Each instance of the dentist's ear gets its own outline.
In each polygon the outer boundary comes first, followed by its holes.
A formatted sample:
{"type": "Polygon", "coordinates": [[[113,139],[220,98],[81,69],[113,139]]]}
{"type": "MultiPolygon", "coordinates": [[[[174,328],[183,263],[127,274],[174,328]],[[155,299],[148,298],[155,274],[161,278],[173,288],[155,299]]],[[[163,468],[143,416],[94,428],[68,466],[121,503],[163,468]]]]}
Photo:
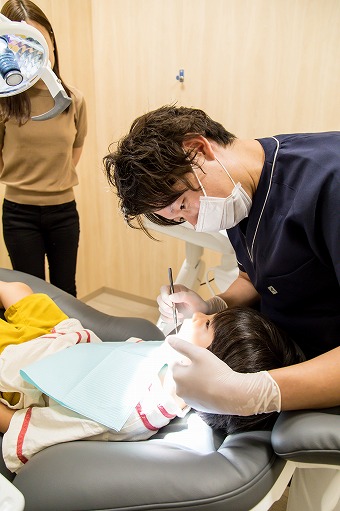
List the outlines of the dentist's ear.
{"type": "Polygon", "coordinates": [[[212,146],[213,142],[209,140],[205,137],[201,135],[192,135],[188,134],[183,142],[183,148],[185,152],[190,153],[196,154],[198,158],[203,157],[205,161],[208,160],[215,160],[214,150],[212,146]]]}

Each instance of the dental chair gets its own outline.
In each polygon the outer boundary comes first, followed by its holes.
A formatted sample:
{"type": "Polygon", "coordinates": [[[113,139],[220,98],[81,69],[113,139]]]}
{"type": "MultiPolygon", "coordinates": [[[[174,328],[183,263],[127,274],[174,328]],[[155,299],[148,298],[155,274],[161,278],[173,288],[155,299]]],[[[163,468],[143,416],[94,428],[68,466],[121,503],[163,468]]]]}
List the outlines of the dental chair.
{"type": "MultiPolygon", "coordinates": [[[[281,459],[285,459],[288,465],[294,469],[306,469],[310,471],[317,469],[337,469],[336,477],[328,481],[327,485],[324,485],[322,498],[320,503],[313,502],[316,510],[325,511],[331,511],[340,509],[340,406],[332,408],[319,410],[290,411],[281,413],[274,426],[272,434],[272,443],[274,451],[281,459]]],[[[304,491],[298,478],[296,478],[295,485],[300,491],[304,491]]],[[[322,473],[321,471],[316,477],[318,478],[322,473]]]]}
{"type": "MultiPolygon", "coordinates": [[[[177,418],[147,441],[133,442],[117,442],[77,441],[52,446],[35,455],[16,475],[8,472],[0,456],[0,474],[8,479],[25,497],[25,511],[92,511],[96,510],[135,511],[173,511],[177,510],[196,511],[256,511],[267,510],[283,493],[295,469],[294,452],[306,457],[307,463],[329,462],[333,464],[340,464],[340,439],[333,429],[336,425],[339,432],[340,418],[332,413],[332,424],[324,424],[324,416],[317,417],[318,435],[324,435],[324,442],[314,439],[313,434],[306,436],[309,426],[308,413],[301,413],[301,417],[305,417],[304,430],[294,427],[294,414],[281,414],[275,436],[277,454],[273,450],[270,431],[257,431],[232,435],[225,437],[213,431],[192,412],[182,419],[177,418]],[[293,438],[285,436],[285,415],[290,425],[293,438]]],[[[114,317],[97,311],[45,281],[17,271],[0,268],[0,280],[27,282],[35,292],[47,293],[69,316],[78,318],[85,328],[92,329],[103,341],[122,341],[133,335],[151,340],[163,340],[163,334],[155,325],[143,319],[114,317]]]]}

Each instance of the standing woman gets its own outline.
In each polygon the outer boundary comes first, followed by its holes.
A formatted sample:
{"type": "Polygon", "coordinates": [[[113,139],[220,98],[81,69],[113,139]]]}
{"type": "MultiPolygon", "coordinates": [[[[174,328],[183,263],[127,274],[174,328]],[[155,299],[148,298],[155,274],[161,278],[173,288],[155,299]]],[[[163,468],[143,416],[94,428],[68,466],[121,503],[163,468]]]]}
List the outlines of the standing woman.
{"type": "Polygon", "coordinates": [[[80,228],[73,187],[79,183],[75,168],[79,160],[87,130],[86,107],[82,94],[74,88],[65,85],[60,76],[57,46],[52,27],[42,10],[29,0],[7,0],[0,12],[12,21],[23,21],[39,30],[46,40],[49,50],[49,57],[53,71],[61,81],[67,93],[72,99],[70,106],[61,114],[49,120],[41,121],[32,121],[30,117],[44,113],[53,107],[54,101],[45,83],[40,79],[33,87],[18,95],[0,99],[0,147],[1,151],[0,172],[0,181],[6,185],[3,207],[3,233],[5,242],[13,268],[45,279],[45,255],[48,261],[50,282],[76,297],[76,267],[80,228]]]}

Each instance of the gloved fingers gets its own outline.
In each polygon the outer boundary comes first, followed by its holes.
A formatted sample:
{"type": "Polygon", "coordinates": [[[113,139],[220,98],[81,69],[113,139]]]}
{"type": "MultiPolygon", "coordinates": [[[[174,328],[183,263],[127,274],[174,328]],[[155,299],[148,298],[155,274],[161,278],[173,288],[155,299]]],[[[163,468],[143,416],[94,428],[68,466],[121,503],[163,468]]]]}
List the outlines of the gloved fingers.
{"type": "Polygon", "coordinates": [[[192,301],[192,297],[193,291],[181,290],[180,291],[176,291],[172,294],[169,296],[171,297],[171,301],[176,304],[182,304],[180,303],[188,304],[192,301]]]}
{"type": "Polygon", "coordinates": [[[157,298],[157,301],[160,306],[163,302],[163,304],[168,306],[170,307],[172,306],[172,302],[169,297],[171,293],[170,292],[170,286],[168,285],[163,285],[160,290],[160,294],[157,298]]]}
{"type": "Polygon", "coordinates": [[[168,323],[173,321],[173,306],[176,305],[177,318],[180,323],[184,319],[192,316],[194,310],[191,304],[193,297],[195,302],[196,293],[190,290],[184,285],[179,284],[174,286],[175,292],[170,295],[170,287],[166,285],[161,287],[161,293],[157,298],[160,314],[163,321],[168,323]]]}
{"type": "Polygon", "coordinates": [[[177,394],[184,399],[187,404],[198,410],[215,413],[245,416],[281,410],[281,402],[280,389],[277,383],[267,371],[263,371],[255,373],[240,373],[235,371],[210,351],[173,336],[168,336],[168,344],[183,357],[187,357],[191,362],[188,366],[181,360],[173,364],[172,370],[177,394]]]}
{"type": "Polygon", "coordinates": [[[171,307],[167,305],[161,300],[160,296],[158,297],[157,298],[157,302],[159,306],[158,309],[159,310],[162,321],[166,322],[167,323],[173,322],[173,307],[171,307]]]}
{"type": "Polygon", "coordinates": [[[171,344],[168,341],[176,342],[176,340],[182,340],[174,335],[168,335],[165,340],[164,345],[166,346],[167,352],[167,362],[171,369],[173,368],[174,364],[179,363],[177,364],[184,365],[189,365],[191,364],[191,360],[183,355],[178,351],[172,348],[171,344]]]}
{"type": "Polygon", "coordinates": [[[185,286],[181,285],[176,285],[174,288],[176,293],[170,294],[170,285],[163,285],[160,290],[160,294],[157,298],[157,302],[159,306],[161,313],[163,310],[166,315],[170,313],[174,304],[175,303],[179,303],[183,301],[182,298],[183,294],[189,291],[185,286]],[[180,293],[181,297],[179,299],[178,296],[180,293]]]}
{"type": "Polygon", "coordinates": [[[164,322],[169,323],[173,321],[173,304],[169,297],[170,290],[170,286],[162,286],[160,292],[161,290],[161,294],[157,297],[157,301],[161,318],[164,322]]]}
{"type": "MultiPolygon", "coordinates": [[[[163,285],[160,290],[160,294],[158,298],[163,302],[169,306],[172,306],[173,300],[169,296],[173,296],[170,291],[170,286],[168,285],[163,285]]],[[[176,284],[174,287],[174,294],[177,294],[182,292],[186,292],[191,291],[185,286],[180,284],[176,284]]]]}
{"type": "Polygon", "coordinates": [[[171,301],[176,305],[176,309],[179,315],[178,317],[182,319],[187,318],[191,318],[194,312],[201,312],[205,313],[208,307],[206,302],[195,292],[191,290],[181,290],[170,295],[171,301]]]}
{"type": "Polygon", "coordinates": [[[201,355],[201,351],[205,349],[192,344],[180,338],[173,335],[167,336],[167,341],[170,346],[180,354],[184,356],[187,360],[191,361],[195,361],[201,355]]]}

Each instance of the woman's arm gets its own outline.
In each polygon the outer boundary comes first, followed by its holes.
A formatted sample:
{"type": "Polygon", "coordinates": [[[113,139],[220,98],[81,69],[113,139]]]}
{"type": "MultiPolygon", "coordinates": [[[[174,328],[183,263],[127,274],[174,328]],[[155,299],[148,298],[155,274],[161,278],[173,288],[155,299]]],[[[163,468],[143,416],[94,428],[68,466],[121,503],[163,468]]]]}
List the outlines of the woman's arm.
{"type": "Polygon", "coordinates": [[[72,154],[72,158],[74,166],[76,167],[80,159],[82,153],[83,147],[73,147],[72,154]]]}

